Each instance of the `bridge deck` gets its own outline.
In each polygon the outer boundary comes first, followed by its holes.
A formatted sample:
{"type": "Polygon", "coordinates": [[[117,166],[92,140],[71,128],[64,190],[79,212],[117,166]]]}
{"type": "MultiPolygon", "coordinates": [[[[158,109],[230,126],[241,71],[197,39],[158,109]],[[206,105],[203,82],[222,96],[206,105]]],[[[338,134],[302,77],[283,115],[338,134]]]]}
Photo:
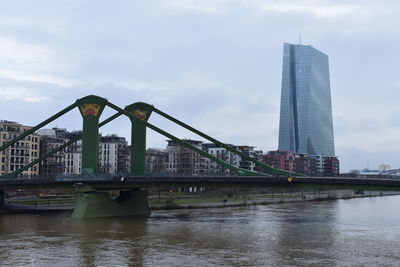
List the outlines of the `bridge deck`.
{"type": "Polygon", "coordinates": [[[400,190],[400,179],[390,178],[365,178],[343,177],[296,177],[290,182],[287,177],[279,176],[268,177],[262,176],[255,176],[251,177],[245,176],[137,176],[98,178],[87,178],[79,176],[77,177],[55,178],[33,178],[27,179],[21,178],[9,180],[0,180],[0,189],[28,187],[44,188],[49,187],[66,187],[86,185],[95,188],[108,189],[138,187],[156,187],[179,186],[241,186],[313,186],[332,188],[354,188],[377,187],[383,190],[400,190]]]}

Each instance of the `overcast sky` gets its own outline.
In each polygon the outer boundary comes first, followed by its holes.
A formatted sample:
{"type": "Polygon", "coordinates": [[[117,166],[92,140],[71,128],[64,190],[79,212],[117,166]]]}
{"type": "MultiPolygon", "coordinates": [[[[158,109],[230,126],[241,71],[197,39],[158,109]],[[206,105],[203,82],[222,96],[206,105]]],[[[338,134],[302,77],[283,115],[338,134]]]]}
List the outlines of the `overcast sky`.
{"type": "MultiPolygon", "coordinates": [[[[336,153],[341,161],[341,171],[367,167],[374,168],[383,163],[399,168],[400,136],[400,77],[399,72],[400,4],[398,0],[375,1],[371,0],[335,1],[308,0],[211,0],[93,1],[29,0],[23,1],[2,1],[0,12],[0,119],[9,120],[33,126],[87,94],[99,95],[122,107],[138,101],[146,102],[224,142],[241,145],[253,145],[265,151],[277,150],[283,42],[298,43],[300,33],[304,44],[309,44],[329,55],[336,153]]],[[[126,118],[119,119],[100,129],[103,134],[116,133],[130,139],[130,121],[126,118]]],[[[53,123],[48,127],[63,127],[69,130],[80,129],[83,125],[77,110],[53,123]]],[[[181,138],[198,138],[154,115],[149,121],[181,138]]],[[[166,138],[149,130],[147,146],[165,148],[166,138]]],[[[103,117],[113,113],[109,110],[105,110],[103,117]]]]}

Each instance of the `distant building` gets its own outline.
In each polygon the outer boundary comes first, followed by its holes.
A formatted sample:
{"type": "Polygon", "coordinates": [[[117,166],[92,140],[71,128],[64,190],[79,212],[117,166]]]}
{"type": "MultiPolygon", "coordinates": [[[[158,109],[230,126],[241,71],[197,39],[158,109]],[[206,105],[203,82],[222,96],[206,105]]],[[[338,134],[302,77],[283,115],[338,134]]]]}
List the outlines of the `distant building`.
{"type": "Polygon", "coordinates": [[[323,167],[323,159],[322,155],[309,155],[310,161],[310,170],[309,175],[314,176],[322,176],[324,172],[323,167]]]}
{"type": "MultiPolygon", "coordinates": [[[[213,143],[206,143],[202,145],[202,149],[209,154],[234,166],[239,167],[240,163],[240,157],[224,148],[217,145],[213,143]]],[[[230,174],[231,172],[230,170],[211,160],[207,158],[205,159],[207,166],[207,173],[211,174],[222,175],[230,174]]],[[[227,145],[230,146],[234,146],[232,145],[227,145]]]]}
{"type": "MultiPolygon", "coordinates": [[[[80,174],[81,172],[82,160],[82,140],[80,139],[75,142],[67,147],[64,154],[64,174],[80,174]]],[[[66,136],[68,140],[72,139],[82,134],[82,131],[74,131],[72,132],[68,132],[66,136]]]]}
{"type": "MultiPolygon", "coordinates": [[[[64,154],[64,159],[65,165],[63,174],[81,174],[82,158],[82,153],[80,152],[69,151],[64,154]]],[[[79,140],[76,142],[80,142],[80,140],[79,140]]]]}
{"type": "Polygon", "coordinates": [[[295,153],[294,156],[294,166],[293,171],[297,173],[300,173],[309,175],[311,171],[310,167],[310,159],[308,155],[303,153],[295,153]]]}
{"type": "Polygon", "coordinates": [[[108,135],[104,137],[100,137],[99,146],[99,172],[104,173],[124,173],[129,172],[129,156],[128,158],[129,151],[128,147],[127,142],[124,137],[120,137],[114,134],[112,135],[108,135]]]}
{"type": "MultiPolygon", "coordinates": [[[[198,175],[200,174],[225,175],[232,174],[230,170],[214,161],[178,144],[177,142],[169,140],[166,150],[168,154],[167,167],[167,172],[183,174],[184,175],[198,175]]],[[[242,158],[238,155],[220,146],[213,143],[204,143],[201,141],[186,139],[183,140],[211,155],[235,167],[255,171],[260,171],[253,162],[242,158]]],[[[238,146],[227,144],[237,150],[251,157],[261,161],[263,160],[264,155],[261,150],[255,150],[253,146],[238,146]]]]}
{"type": "MultiPolygon", "coordinates": [[[[166,148],[168,155],[167,168],[167,172],[175,173],[182,175],[199,175],[207,173],[207,166],[205,158],[199,154],[187,148],[172,140],[167,140],[168,144],[166,148]]],[[[194,146],[199,149],[202,149],[202,141],[193,140],[189,139],[184,139],[182,140],[194,146]]]]}
{"type": "Polygon", "coordinates": [[[379,169],[375,169],[363,168],[365,169],[357,170],[350,170],[349,173],[350,174],[354,176],[365,177],[371,176],[378,177],[385,177],[389,176],[396,177],[400,177],[400,169],[384,169],[386,170],[379,169]]]}
{"type": "MultiPolygon", "coordinates": [[[[38,130],[37,133],[41,138],[40,147],[40,156],[44,155],[57,148],[67,142],[67,133],[66,129],[54,128],[50,129],[46,129],[38,130]]],[[[41,161],[39,167],[39,174],[44,175],[55,175],[63,173],[65,168],[65,150],[62,150],[41,161]]]]}
{"type": "Polygon", "coordinates": [[[282,83],[279,134],[279,150],[312,155],[319,155],[332,157],[335,156],[330,85],[328,56],[309,45],[294,44],[284,43],[283,56],[282,83]]]}
{"type": "Polygon", "coordinates": [[[272,167],[275,168],[283,170],[292,171],[293,171],[294,167],[294,152],[282,151],[279,150],[275,151],[269,151],[266,156],[266,163],[272,167]]]}
{"type": "MultiPolygon", "coordinates": [[[[256,147],[252,146],[243,145],[239,146],[235,146],[235,149],[243,153],[252,158],[254,158],[257,160],[262,161],[264,156],[263,157],[263,153],[261,150],[257,150],[253,149],[256,147]]],[[[238,168],[245,169],[255,171],[263,171],[259,169],[258,170],[255,164],[251,161],[244,159],[243,159],[239,156],[235,154],[236,158],[239,162],[238,168]]]]}
{"type": "MultiPolygon", "coordinates": [[[[129,160],[130,150],[124,137],[120,137],[116,135],[110,135],[104,136],[99,135],[99,163],[98,172],[103,173],[124,173],[129,172],[129,160]]],[[[82,140],[80,139],[67,147],[63,150],[44,160],[41,165],[41,174],[51,174],[56,175],[61,173],[68,174],[81,174],[82,158],[82,140]]],[[[38,132],[44,140],[41,147],[41,155],[43,155],[58,147],[68,141],[82,134],[82,131],[76,131],[68,132],[64,129],[53,128],[40,130],[38,132]]]]}
{"type": "Polygon", "coordinates": [[[335,176],[339,175],[339,159],[336,157],[327,157],[304,154],[305,153],[297,153],[289,151],[282,151],[278,150],[276,151],[268,151],[266,158],[266,163],[272,167],[280,169],[312,176],[335,176]]]}
{"type": "Polygon", "coordinates": [[[323,157],[323,175],[326,176],[335,176],[339,175],[339,159],[336,157],[323,157]]]}
{"type": "Polygon", "coordinates": [[[168,154],[166,150],[160,149],[147,149],[146,152],[146,173],[151,174],[155,174],[166,173],[167,171],[167,166],[168,154]]]}
{"type": "MultiPolygon", "coordinates": [[[[2,151],[0,155],[0,175],[8,174],[21,168],[33,161],[39,158],[40,141],[40,137],[36,134],[31,134],[11,146],[2,151]]],[[[32,128],[32,127],[19,124],[16,122],[2,120],[0,123],[0,144],[2,145],[10,141],[23,133],[28,130],[32,128]]],[[[39,166],[38,164],[21,173],[24,175],[35,175],[39,174],[39,166]]]]}

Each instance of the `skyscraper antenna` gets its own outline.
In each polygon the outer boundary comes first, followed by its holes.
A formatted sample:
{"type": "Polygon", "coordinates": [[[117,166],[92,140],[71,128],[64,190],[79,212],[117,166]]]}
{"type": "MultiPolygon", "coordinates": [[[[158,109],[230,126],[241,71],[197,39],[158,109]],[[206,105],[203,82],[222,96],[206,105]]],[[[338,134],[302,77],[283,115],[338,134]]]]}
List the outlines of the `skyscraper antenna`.
{"type": "Polygon", "coordinates": [[[301,32],[299,35],[299,43],[301,46],[302,43],[301,32]]]}

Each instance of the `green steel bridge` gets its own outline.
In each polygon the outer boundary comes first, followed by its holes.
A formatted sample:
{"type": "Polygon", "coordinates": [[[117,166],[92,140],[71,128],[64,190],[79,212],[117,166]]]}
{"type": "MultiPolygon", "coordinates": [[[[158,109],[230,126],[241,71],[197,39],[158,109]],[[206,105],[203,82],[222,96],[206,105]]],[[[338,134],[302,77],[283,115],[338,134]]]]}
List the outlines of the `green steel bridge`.
{"type": "Polygon", "coordinates": [[[5,175],[0,176],[0,207],[4,200],[4,190],[15,188],[27,187],[43,188],[75,186],[85,194],[73,211],[72,218],[79,218],[136,215],[149,215],[150,211],[147,201],[147,192],[140,188],[158,187],[174,185],[191,186],[213,185],[220,186],[269,186],[273,185],[297,187],[314,185],[325,186],[332,188],[359,188],[363,187],[378,188],[385,190],[400,190],[400,180],[392,179],[366,179],[339,177],[303,177],[303,175],[274,168],[202,132],[148,104],[141,102],[135,103],[122,108],[99,96],[89,95],[78,100],[74,103],[13,139],[0,147],[0,152],[72,110],[78,108],[82,117],[83,123],[82,134],[75,137],[67,142],[26,165],[5,175]],[[231,171],[235,175],[229,176],[146,176],[145,167],[146,135],[147,127],[152,130],[205,157],[231,171]],[[98,142],[99,128],[119,117],[126,116],[131,120],[131,156],[130,173],[123,177],[115,176],[101,176],[98,172],[98,142]],[[236,167],[202,150],[158,127],[148,122],[149,117],[153,112],[179,125],[213,143],[229,151],[238,155],[243,159],[253,162],[262,172],[253,171],[236,167]],[[24,177],[23,172],[79,140],[82,139],[82,170],[80,175],[67,178],[59,177],[24,177]],[[106,106],[117,112],[110,117],[100,122],[101,114],[106,106]],[[114,200],[109,198],[107,190],[121,190],[120,196],[114,200]]]}

